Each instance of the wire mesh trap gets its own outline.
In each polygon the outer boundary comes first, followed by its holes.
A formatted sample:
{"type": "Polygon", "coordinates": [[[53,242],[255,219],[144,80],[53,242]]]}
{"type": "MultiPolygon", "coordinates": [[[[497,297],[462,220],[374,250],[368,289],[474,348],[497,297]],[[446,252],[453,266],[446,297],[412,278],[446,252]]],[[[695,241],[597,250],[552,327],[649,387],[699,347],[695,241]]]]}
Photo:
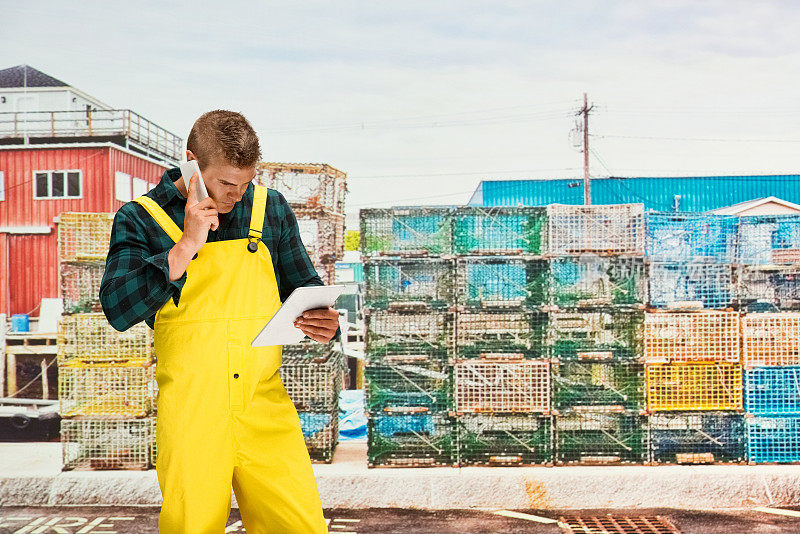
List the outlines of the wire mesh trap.
{"type": "Polygon", "coordinates": [[[532,311],[478,311],[466,310],[456,313],[455,357],[459,359],[486,358],[515,360],[542,358],[547,356],[546,338],[548,314],[532,311]]]}
{"type": "Polygon", "coordinates": [[[701,263],[696,262],[686,263],[659,263],[651,262],[648,267],[649,305],[656,308],[673,308],[685,304],[708,309],[725,309],[736,302],[736,287],[734,283],[733,268],[731,264],[701,263]]]}
{"type": "Polygon", "coordinates": [[[123,332],[119,332],[112,327],[103,313],[63,315],[58,322],[58,363],[62,364],[74,359],[91,362],[148,358],[152,360],[154,356],[153,343],[153,331],[143,321],[123,332]]]}
{"type": "Polygon", "coordinates": [[[455,413],[540,413],[549,414],[551,410],[551,377],[549,360],[532,360],[520,362],[477,360],[456,362],[453,366],[454,400],[455,413]]]}
{"type": "Polygon", "coordinates": [[[293,163],[259,162],[258,169],[260,182],[266,186],[280,191],[293,208],[301,208],[310,209],[319,208],[329,212],[342,214],[346,211],[344,205],[347,188],[345,173],[326,164],[311,164],[293,163]]]}
{"type": "Polygon", "coordinates": [[[745,371],[745,408],[748,413],[760,415],[795,415],[800,416],[800,366],[783,366],[779,367],[755,367],[745,371]]]}
{"type": "Polygon", "coordinates": [[[633,362],[572,362],[553,363],[554,408],[560,413],[572,410],[612,411],[619,412],[630,410],[638,412],[644,409],[644,365],[633,362]]]}
{"type": "Polygon", "coordinates": [[[99,417],[80,417],[61,420],[61,433],[63,464],[63,470],[73,470],[147,469],[150,463],[152,418],[147,417],[138,419],[99,417]]]}
{"type": "Polygon", "coordinates": [[[368,414],[368,467],[382,466],[389,467],[419,467],[452,465],[456,462],[457,452],[454,437],[453,418],[444,414],[419,413],[398,415],[368,414]]]}
{"type": "Polygon", "coordinates": [[[638,204],[592,205],[588,206],[580,205],[550,204],[547,208],[548,222],[547,245],[546,252],[550,255],[566,255],[589,252],[602,254],[639,255],[644,254],[644,205],[638,204]]]}
{"type": "Polygon", "coordinates": [[[690,463],[740,463],[746,460],[746,436],[744,415],[730,412],[708,412],[706,413],[660,413],[651,415],[648,420],[651,455],[651,461],[655,463],[690,463]]]}
{"type": "Polygon", "coordinates": [[[750,462],[759,463],[793,463],[800,462],[800,417],[746,417],[748,448],[748,458],[750,462]]]}
{"type": "Polygon", "coordinates": [[[336,260],[342,260],[344,253],[344,238],[345,216],[340,214],[315,215],[305,215],[298,211],[296,218],[300,237],[309,257],[314,264],[323,263],[329,263],[336,260]]]}
{"type": "Polygon", "coordinates": [[[449,259],[433,258],[371,258],[364,262],[364,278],[366,283],[365,298],[365,305],[375,309],[386,309],[407,307],[443,309],[455,304],[454,286],[455,282],[455,270],[453,261],[449,259]]]}
{"type": "Polygon", "coordinates": [[[697,362],[693,363],[657,364],[646,364],[646,377],[647,405],[648,411],[736,410],[742,411],[743,406],[742,366],[738,364],[707,362],[697,362]]]}
{"type": "Polygon", "coordinates": [[[59,267],[61,294],[63,305],[64,314],[103,312],[99,299],[99,291],[105,269],[105,262],[90,261],[92,262],[62,262],[59,267]]]}
{"type": "Polygon", "coordinates": [[[333,455],[338,439],[338,406],[330,411],[324,412],[308,412],[302,411],[298,412],[302,431],[310,458],[315,462],[329,463],[332,461],[333,455]]]}
{"type": "Polygon", "coordinates": [[[553,258],[550,263],[549,303],[560,308],[580,308],[618,306],[642,306],[645,301],[645,289],[644,266],[642,258],[605,257],[594,255],[580,255],[582,256],[553,258]]]}
{"type": "Polygon", "coordinates": [[[114,216],[114,213],[68,212],[61,212],[58,218],[58,254],[61,262],[74,261],[93,261],[104,260],[108,253],[114,216]]]}
{"type": "Polygon", "coordinates": [[[345,370],[345,364],[344,355],[338,351],[332,351],[326,357],[313,359],[302,356],[284,356],[279,371],[282,382],[289,396],[292,400],[297,410],[312,412],[332,410],[338,406],[338,396],[341,389],[345,370]]]}
{"type": "Polygon", "coordinates": [[[800,310],[800,265],[786,265],[784,266],[744,266],[737,270],[737,282],[738,302],[741,309],[765,308],[771,311],[786,310],[800,310]]]}
{"type": "Polygon", "coordinates": [[[644,360],[649,363],[666,362],[699,361],[741,362],[740,339],[740,313],[733,311],[702,311],[700,312],[679,312],[671,313],[657,312],[645,314],[644,329],[644,360]]]}
{"type": "Polygon", "coordinates": [[[743,361],[745,367],[762,366],[800,365],[800,313],[785,312],[783,313],[762,313],[748,314],[742,317],[743,361]]]}
{"type": "Polygon", "coordinates": [[[758,216],[744,216],[740,218],[739,241],[739,252],[738,257],[739,263],[751,265],[790,264],[800,262],[800,215],[760,215],[758,216]]]}
{"type": "Polygon", "coordinates": [[[462,206],[456,208],[452,214],[453,220],[453,253],[458,254],[524,254],[539,255],[543,253],[543,239],[546,228],[546,209],[542,207],[492,207],[462,206]]]}
{"type": "Polygon", "coordinates": [[[102,363],[85,363],[78,360],[71,360],[59,366],[59,378],[58,385],[61,417],[91,416],[144,417],[154,412],[157,387],[155,376],[155,365],[147,359],[139,359],[122,362],[102,363]]]}
{"type": "Polygon", "coordinates": [[[553,460],[552,441],[552,418],[548,416],[530,415],[506,415],[464,414],[457,417],[455,421],[459,465],[510,466],[551,464],[553,460]]]}
{"type": "Polygon", "coordinates": [[[453,351],[455,327],[454,314],[448,311],[430,311],[422,312],[365,310],[365,355],[368,363],[405,364],[419,363],[428,361],[446,363],[453,351]]]}
{"type": "Polygon", "coordinates": [[[451,208],[415,207],[414,208],[364,209],[360,210],[360,247],[363,255],[368,256],[384,254],[389,255],[440,255],[452,253],[452,227],[451,208]]]}
{"type": "Polygon", "coordinates": [[[578,313],[570,312],[555,312],[549,314],[547,342],[550,347],[551,357],[561,360],[632,360],[641,357],[644,313],[639,311],[616,311],[595,311],[578,313]]]}
{"type": "Polygon", "coordinates": [[[451,371],[448,366],[430,362],[416,364],[371,364],[366,366],[364,370],[366,409],[373,412],[397,413],[446,411],[452,407],[452,396],[451,371]]]}
{"type": "Polygon", "coordinates": [[[700,261],[726,263],[734,263],[736,258],[739,218],[735,216],[686,212],[661,212],[649,211],[645,216],[647,230],[646,253],[650,260],[660,262],[679,262],[700,261]]]}
{"type": "Polygon", "coordinates": [[[456,263],[456,303],[462,306],[473,308],[516,308],[523,307],[534,308],[547,304],[548,266],[545,260],[508,256],[458,257],[456,263]]]}
{"type": "Polygon", "coordinates": [[[557,464],[599,464],[644,463],[647,457],[645,418],[638,415],[602,412],[575,412],[568,414],[555,416],[555,451],[557,464]]]}

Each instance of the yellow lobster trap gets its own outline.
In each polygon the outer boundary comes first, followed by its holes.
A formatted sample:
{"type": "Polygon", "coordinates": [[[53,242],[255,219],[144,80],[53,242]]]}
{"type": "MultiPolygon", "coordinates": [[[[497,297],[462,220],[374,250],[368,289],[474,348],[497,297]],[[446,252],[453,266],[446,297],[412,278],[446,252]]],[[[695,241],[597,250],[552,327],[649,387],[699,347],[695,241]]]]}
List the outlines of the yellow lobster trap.
{"type": "Polygon", "coordinates": [[[155,365],[145,358],[122,362],[88,363],[73,359],[59,367],[59,399],[62,419],[80,416],[111,416],[144,417],[154,412],[157,389],[155,377],[155,365]]]}
{"type": "Polygon", "coordinates": [[[704,410],[743,410],[743,400],[742,366],[738,364],[709,362],[694,362],[696,363],[646,364],[647,411],[652,412],[685,410],[683,411],[704,410]]]}
{"type": "Polygon", "coordinates": [[[104,260],[107,256],[114,216],[113,213],[75,212],[64,212],[59,215],[58,222],[58,249],[60,262],[104,260]]]}
{"type": "Polygon", "coordinates": [[[90,362],[117,361],[135,359],[154,359],[153,332],[143,321],[123,332],[119,332],[111,326],[103,313],[87,313],[61,316],[58,326],[58,363],[63,364],[71,360],[90,362]]]}

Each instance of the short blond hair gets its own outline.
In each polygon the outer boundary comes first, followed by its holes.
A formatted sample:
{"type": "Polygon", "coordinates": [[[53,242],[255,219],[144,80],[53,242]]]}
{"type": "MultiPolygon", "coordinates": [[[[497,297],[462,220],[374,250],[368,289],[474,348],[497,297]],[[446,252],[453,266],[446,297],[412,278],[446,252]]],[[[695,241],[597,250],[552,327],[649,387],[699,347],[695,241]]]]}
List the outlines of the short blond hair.
{"type": "Polygon", "coordinates": [[[197,119],[192,128],[187,141],[187,148],[196,156],[201,171],[211,164],[228,164],[240,168],[253,167],[261,158],[261,152],[258,137],[250,122],[240,113],[227,110],[214,110],[205,113],[197,119]]]}

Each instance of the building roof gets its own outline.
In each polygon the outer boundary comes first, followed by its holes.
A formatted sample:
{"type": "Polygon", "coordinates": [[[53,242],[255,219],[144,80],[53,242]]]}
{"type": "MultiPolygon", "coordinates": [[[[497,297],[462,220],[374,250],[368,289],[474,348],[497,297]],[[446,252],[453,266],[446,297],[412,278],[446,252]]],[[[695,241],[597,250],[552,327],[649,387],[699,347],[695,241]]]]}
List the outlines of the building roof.
{"type": "Polygon", "coordinates": [[[0,69],[0,88],[44,87],[65,87],[69,85],[32,67],[26,64],[23,64],[3,69],[0,69]]]}
{"type": "Polygon", "coordinates": [[[800,213],[800,205],[780,199],[774,196],[770,196],[742,202],[729,206],[713,210],[712,213],[723,215],[767,215],[796,214],[800,213]]]}

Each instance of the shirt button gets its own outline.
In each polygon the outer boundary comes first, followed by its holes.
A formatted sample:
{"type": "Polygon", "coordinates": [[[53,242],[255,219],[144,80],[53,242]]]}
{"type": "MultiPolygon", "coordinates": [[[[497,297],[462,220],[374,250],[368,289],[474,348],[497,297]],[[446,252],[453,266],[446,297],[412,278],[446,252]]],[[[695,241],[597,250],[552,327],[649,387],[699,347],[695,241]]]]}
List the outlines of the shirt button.
{"type": "Polygon", "coordinates": [[[238,373],[234,373],[233,376],[234,378],[238,378],[239,376],[239,374],[238,373]]]}

